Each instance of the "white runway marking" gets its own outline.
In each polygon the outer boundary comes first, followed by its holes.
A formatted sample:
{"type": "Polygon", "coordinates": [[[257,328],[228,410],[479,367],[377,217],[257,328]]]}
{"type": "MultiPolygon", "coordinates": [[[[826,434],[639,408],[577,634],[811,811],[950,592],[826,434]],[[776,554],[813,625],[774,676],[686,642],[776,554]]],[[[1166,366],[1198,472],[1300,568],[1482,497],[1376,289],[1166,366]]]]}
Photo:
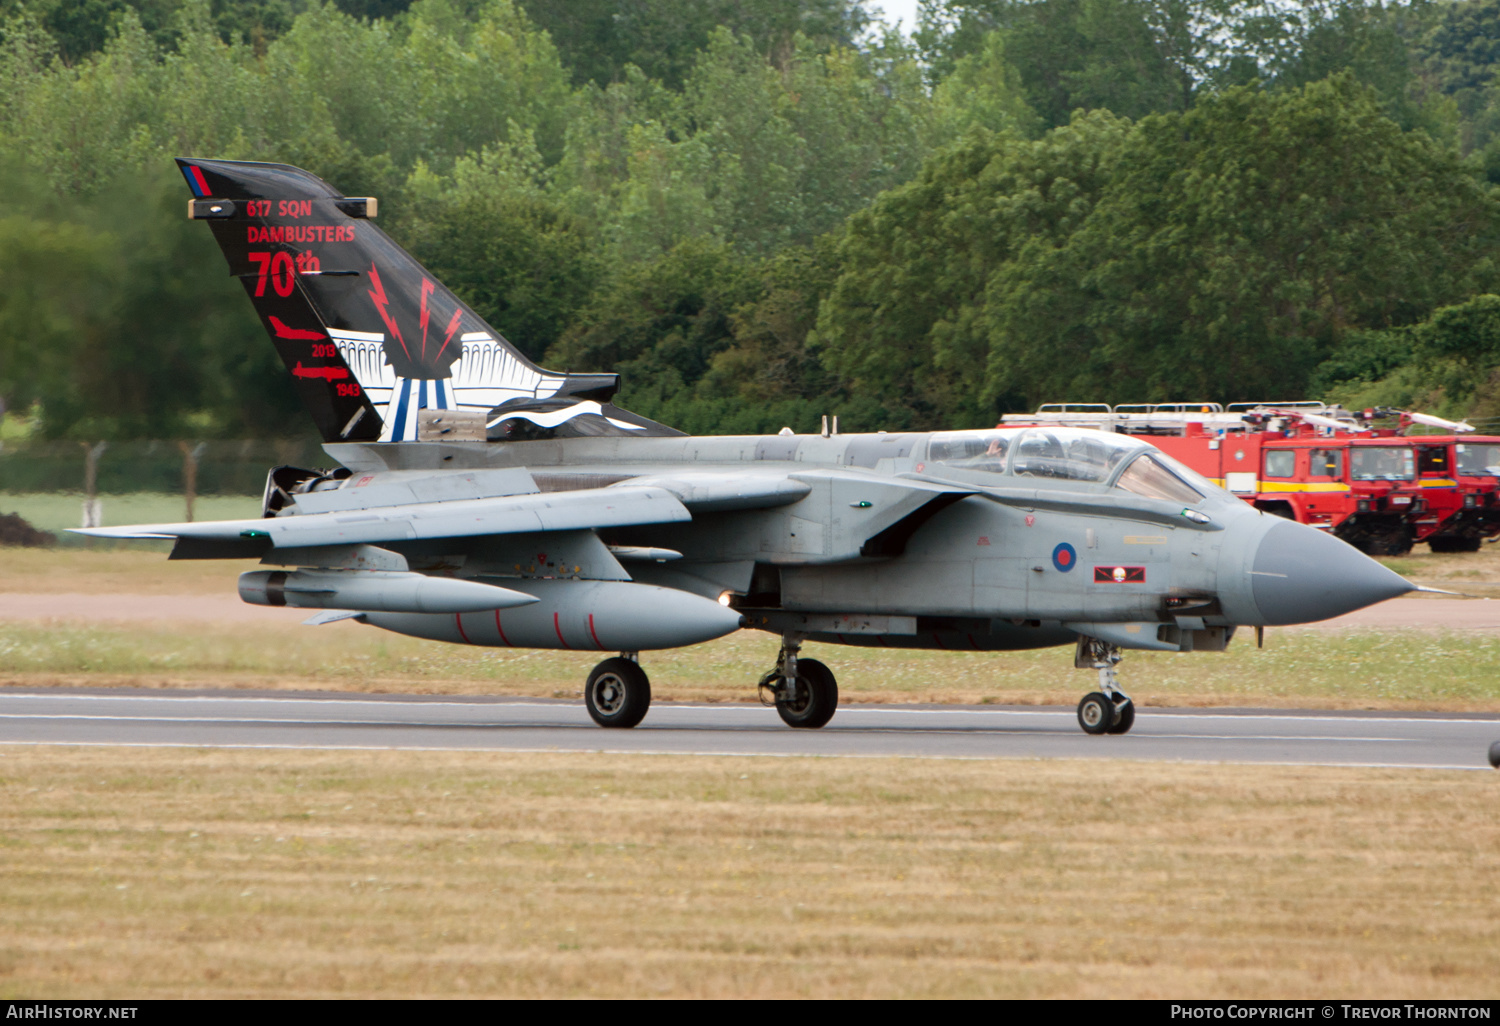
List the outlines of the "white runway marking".
{"type": "MultiPolygon", "coordinates": [[[[55,701],[106,702],[227,702],[326,706],[331,703],[346,705],[368,705],[384,708],[433,708],[450,707],[479,710],[516,709],[568,709],[582,701],[459,701],[415,696],[403,698],[353,698],[337,692],[320,698],[279,698],[253,695],[239,696],[230,691],[221,696],[195,695],[142,695],[0,692],[0,700],[16,698],[55,701]]],[[[1393,716],[1244,712],[1239,710],[1188,712],[1168,707],[1137,706],[1141,716],[1152,714],[1179,720],[1189,719],[1302,721],[1364,723],[1463,724],[1492,721],[1500,728],[1500,716],[1479,713],[1471,717],[1393,716]]],[[[851,703],[839,706],[837,717],[884,714],[952,716],[1063,717],[1073,721],[1075,714],[1071,709],[956,708],[914,708],[893,704],[861,705],[851,703]]],[[[657,702],[651,707],[654,712],[677,710],[712,710],[716,712],[765,714],[771,707],[747,703],[705,703],[657,702]]]]}
{"type": "Polygon", "coordinates": [[[594,751],[727,756],[1004,759],[1077,758],[1180,762],[1486,769],[1486,749],[1500,733],[1500,717],[1358,715],[1299,712],[1141,709],[1135,730],[1126,735],[1088,736],[1079,729],[1072,708],[844,706],[827,729],[812,731],[788,729],[773,710],[756,704],[658,703],[642,725],[630,732],[595,727],[580,702],[479,700],[417,696],[225,694],[0,692],[0,744],[321,750],[504,751],[594,751]]]}

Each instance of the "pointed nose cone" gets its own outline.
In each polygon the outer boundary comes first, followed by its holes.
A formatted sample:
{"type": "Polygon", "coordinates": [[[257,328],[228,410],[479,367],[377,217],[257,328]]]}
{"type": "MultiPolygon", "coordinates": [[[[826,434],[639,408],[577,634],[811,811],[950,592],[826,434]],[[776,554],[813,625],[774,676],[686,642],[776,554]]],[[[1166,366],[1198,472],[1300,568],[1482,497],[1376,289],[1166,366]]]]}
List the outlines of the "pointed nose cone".
{"type": "Polygon", "coordinates": [[[1252,585],[1254,601],[1267,625],[1286,625],[1316,622],[1338,616],[1416,590],[1408,581],[1342,541],[1311,528],[1289,521],[1275,525],[1261,540],[1253,560],[1252,585]]]}

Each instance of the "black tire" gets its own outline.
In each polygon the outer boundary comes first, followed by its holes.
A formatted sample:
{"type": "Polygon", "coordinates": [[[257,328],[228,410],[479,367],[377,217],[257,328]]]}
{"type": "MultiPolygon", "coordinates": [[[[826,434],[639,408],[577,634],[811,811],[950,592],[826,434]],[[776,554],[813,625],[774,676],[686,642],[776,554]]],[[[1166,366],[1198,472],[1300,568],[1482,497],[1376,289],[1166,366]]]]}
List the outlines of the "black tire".
{"type": "Polygon", "coordinates": [[[1081,699],[1077,709],[1077,716],[1080,727],[1087,733],[1093,735],[1102,735],[1108,732],[1115,723],[1115,708],[1113,703],[1104,693],[1094,692],[1086,695],[1081,699]]]}
{"type": "Polygon", "coordinates": [[[609,728],[632,728],[640,723],[648,711],[651,699],[649,677],[634,661],[617,657],[605,660],[596,666],[588,677],[585,689],[585,701],[590,716],[599,726],[609,728]]]}
{"type": "Polygon", "coordinates": [[[1402,534],[1375,536],[1362,536],[1356,539],[1344,539],[1360,551],[1372,557],[1398,557],[1410,553],[1413,544],[1409,535],[1402,534]]]}
{"type": "Polygon", "coordinates": [[[1108,729],[1107,733],[1114,734],[1124,734],[1129,732],[1133,725],[1135,718],[1134,704],[1128,700],[1116,708],[1115,723],[1108,729]]]}
{"type": "Polygon", "coordinates": [[[838,693],[835,675],[822,663],[816,660],[798,658],[798,679],[794,697],[791,701],[777,700],[776,705],[778,713],[787,725],[795,728],[816,729],[824,726],[832,719],[837,707],[838,693]]]}
{"type": "Polygon", "coordinates": [[[1481,544],[1481,539],[1477,538],[1449,537],[1434,537],[1427,540],[1432,553],[1470,553],[1479,551],[1481,544]]]}

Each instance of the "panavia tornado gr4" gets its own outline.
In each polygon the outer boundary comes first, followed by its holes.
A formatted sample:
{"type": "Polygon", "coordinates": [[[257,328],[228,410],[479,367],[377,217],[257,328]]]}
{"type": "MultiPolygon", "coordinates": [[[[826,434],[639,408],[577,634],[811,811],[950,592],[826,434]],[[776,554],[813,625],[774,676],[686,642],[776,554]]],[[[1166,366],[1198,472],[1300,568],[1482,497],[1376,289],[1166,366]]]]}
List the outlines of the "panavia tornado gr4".
{"type": "Polygon", "coordinates": [[[1136,714],[1115,673],[1123,650],[1223,651],[1238,628],[1319,621],[1415,590],[1414,586],[1333,536],[1253,509],[1137,437],[1055,425],[977,431],[692,437],[614,406],[617,375],[557,373],[537,368],[372,223],[375,200],[346,197],[314,175],[285,165],[181,159],[193,218],[207,221],[318,426],[336,470],[271,469],[261,519],[89,529],[97,537],[175,539],[171,559],[257,559],[264,568],[240,575],[239,593],[249,603],[319,610],[309,624],[351,618],[391,632],[464,645],[591,650],[606,653],[583,689],[588,712],[601,727],[634,727],[647,714],[651,689],[638,653],[704,642],[747,627],[780,637],[779,653],[757,685],[790,727],[822,728],[837,709],[837,681],[824,663],[798,655],[804,641],[877,647],[1004,651],[1073,645],[1077,667],[1098,671],[1098,685],[1077,706],[1081,728],[1095,734],[1128,732],[1136,714]]]}

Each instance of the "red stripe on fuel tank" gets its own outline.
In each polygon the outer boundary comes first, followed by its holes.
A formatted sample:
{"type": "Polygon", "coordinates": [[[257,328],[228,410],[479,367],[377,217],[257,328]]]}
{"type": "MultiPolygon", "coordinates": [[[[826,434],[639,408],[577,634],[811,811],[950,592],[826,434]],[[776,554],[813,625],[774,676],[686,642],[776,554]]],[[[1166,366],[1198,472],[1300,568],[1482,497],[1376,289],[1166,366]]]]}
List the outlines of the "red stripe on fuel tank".
{"type": "Polygon", "coordinates": [[[461,620],[462,613],[455,613],[455,622],[459,633],[465,644],[473,644],[464,630],[461,620]]]}
{"type": "Polygon", "coordinates": [[[588,625],[590,634],[599,650],[604,650],[605,648],[598,638],[595,630],[593,614],[588,614],[588,625]]]}
{"type": "Polygon", "coordinates": [[[495,622],[500,639],[507,647],[513,647],[506,636],[501,625],[500,612],[497,608],[495,611],[495,622]]]}
{"type": "Polygon", "coordinates": [[[560,628],[560,613],[554,611],[554,626],[556,634],[563,648],[571,650],[571,646],[568,645],[564,638],[560,628]]]}

